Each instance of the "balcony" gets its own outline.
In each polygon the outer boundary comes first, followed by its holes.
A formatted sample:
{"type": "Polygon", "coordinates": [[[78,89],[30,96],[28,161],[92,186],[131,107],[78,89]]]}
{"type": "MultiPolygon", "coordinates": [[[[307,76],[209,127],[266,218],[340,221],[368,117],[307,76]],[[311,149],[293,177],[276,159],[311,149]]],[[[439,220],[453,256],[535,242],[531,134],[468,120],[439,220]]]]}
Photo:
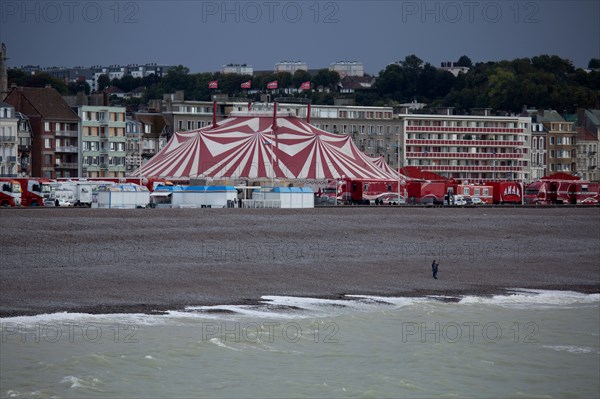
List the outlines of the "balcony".
{"type": "Polygon", "coordinates": [[[78,137],[78,131],[72,130],[58,130],[55,132],[55,136],[58,137],[78,137]]]}
{"type": "Polygon", "coordinates": [[[406,139],[406,145],[436,146],[449,146],[456,147],[460,146],[473,147],[481,146],[486,147],[524,147],[526,143],[519,141],[489,140],[458,140],[436,139],[406,139]]]}
{"type": "Polygon", "coordinates": [[[454,127],[432,126],[406,126],[406,132],[413,132],[417,131],[424,132],[444,132],[461,134],[474,133],[484,133],[493,134],[495,133],[502,134],[506,133],[511,134],[516,134],[525,132],[522,128],[510,128],[468,127],[454,127]]]}
{"type": "Polygon", "coordinates": [[[61,162],[56,164],[56,168],[59,169],[77,169],[79,164],[75,163],[61,162]]]}
{"type": "Polygon", "coordinates": [[[66,146],[62,147],[56,147],[55,152],[72,153],[76,153],[78,152],[78,148],[74,146],[66,146]]]}
{"type": "Polygon", "coordinates": [[[7,156],[5,160],[5,162],[12,163],[16,163],[17,161],[17,157],[15,156],[7,156]]]}
{"type": "Polygon", "coordinates": [[[440,165],[415,165],[419,168],[423,170],[440,172],[444,171],[451,172],[522,172],[524,167],[516,166],[480,166],[468,165],[462,166],[440,165]]]}
{"type": "Polygon", "coordinates": [[[525,154],[519,153],[500,153],[496,154],[492,153],[472,153],[442,152],[407,152],[406,155],[407,158],[416,158],[437,159],[446,158],[453,159],[451,158],[472,159],[521,159],[525,157],[525,154]]]}
{"type": "Polygon", "coordinates": [[[0,136],[0,143],[12,143],[16,142],[16,136],[0,136]]]}

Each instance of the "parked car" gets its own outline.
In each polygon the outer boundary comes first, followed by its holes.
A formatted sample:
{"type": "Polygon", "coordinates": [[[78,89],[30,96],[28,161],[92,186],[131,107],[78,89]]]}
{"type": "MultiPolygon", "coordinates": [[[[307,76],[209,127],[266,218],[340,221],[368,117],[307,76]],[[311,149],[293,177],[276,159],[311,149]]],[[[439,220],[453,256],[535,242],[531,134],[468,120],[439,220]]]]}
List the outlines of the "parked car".
{"type": "Polygon", "coordinates": [[[458,206],[462,206],[467,205],[466,198],[461,195],[455,195],[454,198],[454,205],[458,206]]]}
{"type": "Polygon", "coordinates": [[[473,205],[484,205],[485,203],[481,198],[477,197],[472,197],[471,200],[473,205]]]}
{"type": "MultiPolygon", "coordinates": [[[[57,206],[56,202],[57,200],[53,198],[48,198],[44,200],[44,206],[49,207],[57,206]]],[[[66,207],[73,206],[73,204],[65,199],[59,198],[58,201],[58,206],[62,207],[66,207]]]]}
{"type": "Polygon", "coordinates": [[[404,205],[406,204],[406,200],[403,196],[399,195],[396,193],[385,193],[378,198],[379,200],[378,202],[383,205],[404,205]]]}

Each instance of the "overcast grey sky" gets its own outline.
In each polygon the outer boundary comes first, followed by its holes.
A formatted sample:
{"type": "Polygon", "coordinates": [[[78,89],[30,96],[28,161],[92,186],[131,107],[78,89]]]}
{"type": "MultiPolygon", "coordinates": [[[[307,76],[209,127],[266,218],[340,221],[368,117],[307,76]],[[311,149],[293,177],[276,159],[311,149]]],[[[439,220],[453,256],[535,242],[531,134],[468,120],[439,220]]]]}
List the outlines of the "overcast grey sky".
{"type": "Polygon", "coordinates": [[[530,57],[542,54],[554,54],[572,60],[577,67],[586,67],[590,58],[600,58],[600,0],[488,1],[370,1],[358,0],[316,1],[312,0],[206,1],[193,0],[183,1],[145,0],[130,1],[100,0],[15,1],[0,0],[0,40],[7,45],[10,67],[30,64],[45,66],[82,66],[155,62],[161,64],[183,64],[193,72],[216,71],[225,63],[248,63],[256,70],[272,69],[275,63],[284,60],[300,60],[308,63],[309,68],[321,68],[340,60],[363,61],[367,73],[376,74],[388,64],[413,53],[438,67],[441,61],[455,61],[465,53],[475,62],[530,57]]]}

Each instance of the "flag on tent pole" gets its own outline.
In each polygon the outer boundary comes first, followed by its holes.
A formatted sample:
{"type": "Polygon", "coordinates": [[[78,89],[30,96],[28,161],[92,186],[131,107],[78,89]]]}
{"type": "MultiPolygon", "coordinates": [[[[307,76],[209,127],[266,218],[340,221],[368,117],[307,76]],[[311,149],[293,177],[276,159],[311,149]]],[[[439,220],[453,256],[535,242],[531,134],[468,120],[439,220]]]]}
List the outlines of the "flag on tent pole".
{"type": "Polygon", "coordinates": [[[251,84],[252,82],[250,79],[249,81],[242,83],[241,86],[242,89],[249,89],[251,88],[251,84]]]}
{"type": "Polygon", "coordinates": [[[208,88],[211,89],[217,89],[218,87],[218,81],[214,80],[216,81],[210,81],[208,84],[208,88]]]}
{"type": "Polygon", "coordinates": [[[278,80],[267,83],[267,89],[278,89],[278,81],[276,81],[278,80]]]}
{"type": "Polygon", "coordinates": [[[301,90],[310,90],[311,88],[311,82],[309,81],[305,81],[307,82],[303,82],[300,87],[301,90]]]}

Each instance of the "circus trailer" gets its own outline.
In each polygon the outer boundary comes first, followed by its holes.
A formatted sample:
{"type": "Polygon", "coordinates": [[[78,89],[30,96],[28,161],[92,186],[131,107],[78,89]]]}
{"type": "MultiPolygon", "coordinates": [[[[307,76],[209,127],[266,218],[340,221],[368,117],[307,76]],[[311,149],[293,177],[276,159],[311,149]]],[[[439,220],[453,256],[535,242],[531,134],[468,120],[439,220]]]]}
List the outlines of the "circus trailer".
{"type": "Polygon", "coordinates": [[[5,207],[12,207],[21,206],[21,186],[19,182],[15,180],[8,178],[0,178],[0,206],[5,207]]]}
{"type": "Polygon", "coordinates": [[[412,181],[406,181],[408,201],[409,204],[419,204],[424,205],[443,204],[446,196],[446,195],[453,190],[447,188],[447,183],[443,181],[421,181],[414,180],[412,181]]]}
{"type": "Polygon", "coordinates": [[[374,204],[376,199],[378,199],[384,194],[394,194],[398,193],[399,180],[381,179],[353,179],[347,178],[342,180],[338,190],[340,193],[338,198],[345,203],[348,203],[356,205],[369,205],[374,204]]]}
{"type": "Polygon", "coordinates": [[[72,192],[69,196],[68,202],[75,206],[91,206],[93,191],[102,185],[113,184],[113,182],[107,181],[96,181],[75,180],[71,181],[60,181],[54,184],[52,189],[51,198],[59,198],[58,192],[62,192],[64,197],[68,192],[72,192]]]}
{"type": "Polygon", "coordinates": [[[16,180],[21,184],[22,192],[21,198],[22,206],[45,206],[45,201],[49,199],[51,195],[51,186],[53,182],[47,179],[31,178],[17,178],[16,180]]]}
{"type": "Polygon", "coordinates": [[[476,197],[481,199],[483,203],[488,204],[493,204],[493,185],[460,184],[449,184],[448,187],[452,187],[455,195],[460,195],[464,197],[476,197]]]}
{"type": "Polygon", "coordinates": [[[493,196],[493,204],[522,204],[523,200],[523,187],[520,182],[504,181],[495,181],[493,182],[486,183],[487,185],[492,186],[493,190],[492,194],[493,196]]]}
{"type": "Polygon", "coordinates": [[[558,173],[543,178],[536,182],[532,183],[526,187],[524,197],[525,203],[530,204],[548,205],[553,204],[587,204],[594,205],[600,202],[600,192],[599,184],[580,180],[578,177],[562,173],[558,173]]]}
{"type": "Polygon", "coordinates": [[[92,193],[92,208],[117,209],[125,209],[144,208],[148,206],[150,202],[150,191],[144,186],[128,183],[123,184],[117,184],[101,185],[92,193]]]}

